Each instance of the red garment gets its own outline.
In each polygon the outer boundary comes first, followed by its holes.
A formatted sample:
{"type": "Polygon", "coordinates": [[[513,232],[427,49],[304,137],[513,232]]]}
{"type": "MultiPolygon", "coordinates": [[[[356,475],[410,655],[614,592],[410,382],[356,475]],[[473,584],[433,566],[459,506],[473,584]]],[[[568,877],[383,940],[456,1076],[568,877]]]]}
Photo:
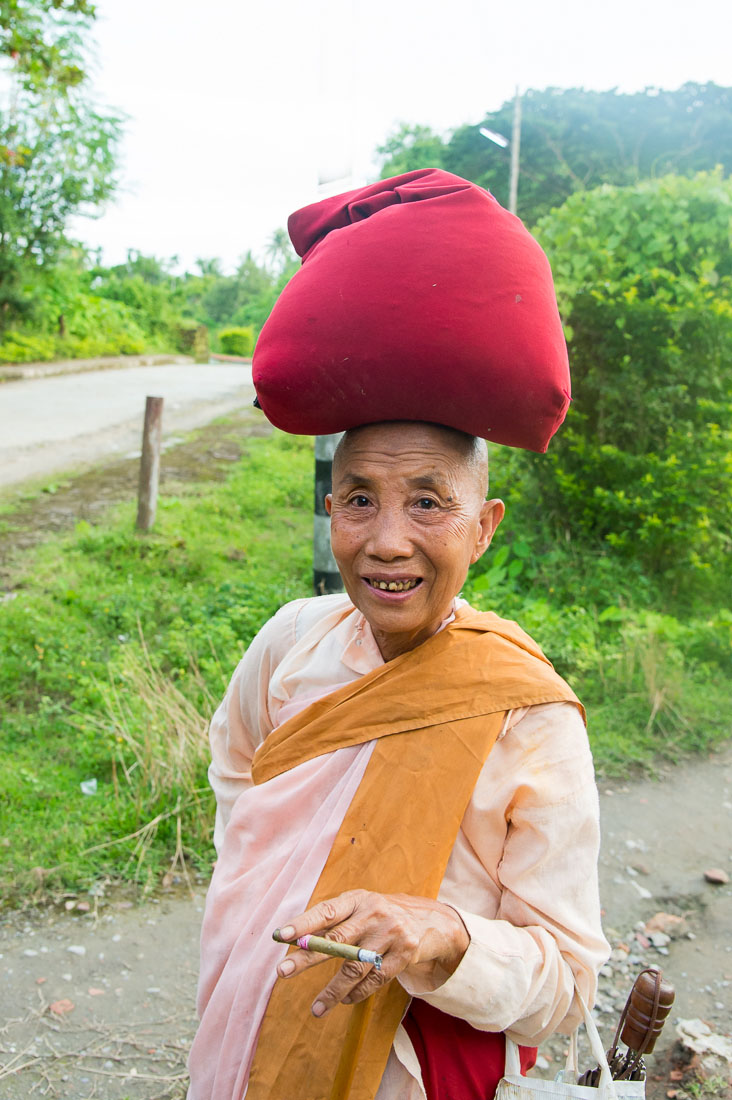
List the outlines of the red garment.
{"type": "Polygon", "coordinates": [[[253,360],[253,378],[260,406],[274,425],[291,433],[326,434],[384,420],[416,420],[440,423],[501,443],[543,452],[564,418],[571,395],[567,354],[548,261],[537,242],[516,217],[504,210],[488,191],[446,171],[426,168],[307,206],[289,218],[289,233],[304,263],[283,291],[259,337],[253,360]]]}
{"type": "MultiPolygon", "coordinates": [[[[402,1024],[405,1028],[419,1060],[427,1100],[493,1100],[498,1083],[504,1074],[505,1058],[505,1037],[502,1033],[479,1031],[463,1020],[440,1011],[419,998],[414,998],[402,1024]]],[[[526,1073],[536,1062],[537,1048],[519,1047],[522,1074],[526,1073]]]]}

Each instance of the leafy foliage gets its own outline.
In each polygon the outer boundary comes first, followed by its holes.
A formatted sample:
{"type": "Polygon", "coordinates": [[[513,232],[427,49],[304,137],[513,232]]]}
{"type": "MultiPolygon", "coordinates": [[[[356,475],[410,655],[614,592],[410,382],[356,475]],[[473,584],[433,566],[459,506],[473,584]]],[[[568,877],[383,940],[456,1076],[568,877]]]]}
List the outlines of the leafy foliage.
{"type": "MultiPolygon", "coordinates": [[[[577,191],[591,190],[604,183],[623,185],[670,173],[689,174],[722,166],[728,173],[732,168],[732,89],[708,84],[687,83],[674,92],[651,88],[632,94],[553,88],[527,91],[522,98],[522,121],[518,213],[530,225],[577,191]]],[[[511,99],[477,125],[459,127],[443,141],[424,127],[400,127],[379,150],[385,160],[382,177],[418,168],[442,167],[488,188],[504,205],[508,200],[510,148],[500,149],[479,134],[481,125],[510,137],[514,103],[511,99]]]]}
{"type": "Polygon", "coordinates": [[[545,461],[532,461],[529,496],[558,530],[571,526],[571,537],[614,547],[624,558],[636,560],[653,576],[664,577],[673,591],[707,581],[700,574],[728,578],[732,530],[732,504],[728,490],[732,464],[732,184],[717,171],[692,178],[666,177],[627,188],[606,187],[572,196],[563,206],[538,224],[537,231],[553,263],[560,304],[571,340],[574,404],[545,461]]]}
{"type": "Polygon", "coordinates": [[[219,331],[219,339],[223,353],[233,355],[247,357],[251,356],[254,346],[254,331],[252,327],[239,327],[233,326],[219,331]]]}
{"type": "Polygon", "coordinates": [[[54,0],[50,3],[39,0],[0,0],[0,54],[12,59],[23,87],[27,88],[52,85],[61,90],[77,86],[85,79],[85,72],[80,63],[79,44],[95,15],[95,6],[87,0],[54,0]]]}
{"type": "Polygon", "coordinates": [[[115,159],[121,119],[95,107],[85,86],[86,38],[95,9],[83,0],[59,0],[51,5],[40,0],[1,0],[0,50],[9,60],[7,101],[0,106],[0,331],[30,313],[25,283],[34,279],[39,266],[54,263],[67,245],[66,230],[71,215],[93,215],[115,189],[115,159]]]}
{"type": "Polygon", "coordinates": [[[447,150],[442,138],[429,127],[422,125],[408,125],[402,122],[377,149],[377,153],[384,159],[382,178],[399,175],[419,169],[437,167],[448,168],[445,159],[447,150]]]}

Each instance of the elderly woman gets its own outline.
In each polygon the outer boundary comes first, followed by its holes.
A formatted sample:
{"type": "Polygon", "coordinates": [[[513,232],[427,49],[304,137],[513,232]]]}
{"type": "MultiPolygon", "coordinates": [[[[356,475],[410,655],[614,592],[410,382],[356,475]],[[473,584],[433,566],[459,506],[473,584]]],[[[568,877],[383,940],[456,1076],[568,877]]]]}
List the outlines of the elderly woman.
{"type": "Polygon", "coordinates": [[[503,1072],[504,1033],[523,1045],[523,1065],[532,1064],[535,1041],[578,1022],[577,993],[592,1001],[597,970],[608,953],[600,928],[596,873],[598,839],[597,800],[581,705],[538,648],[517,625],[474,610],[458,597],[469,567],[486,551],[505,510],[500,500],[488,499],[486,443],[452,424],[369,418],[346,432],[334,457],[332,494],[327,497],[333,551],[347,594],[298,600],[282,608],[251,643],[211,724],[211,777],[218,805],[215,839],[219,857],[207,900],[199,993],[201,1025],[190,1055],[191,1100],[320,1100],[347,1095],[358,1100],[487,1100],[503,1072]],[[272,941],[276,926],[287,941],[315,933],[380,953],[383,965],[338,960],[272,941]]]}

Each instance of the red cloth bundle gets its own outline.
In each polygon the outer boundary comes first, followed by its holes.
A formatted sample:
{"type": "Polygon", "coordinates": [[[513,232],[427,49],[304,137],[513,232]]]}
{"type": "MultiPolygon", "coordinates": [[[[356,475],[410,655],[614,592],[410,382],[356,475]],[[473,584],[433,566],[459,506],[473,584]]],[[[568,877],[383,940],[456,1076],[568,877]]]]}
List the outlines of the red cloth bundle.
{"type": "MultiPolygon", "coordinates": [[[[403,1023],[420,1063],[423,1083],[428,1100],[492,1100],[505,1068],[505,1034],[479,1031],[465,1021],[442,1012],[416,997],[412,1001],[403,1023]]],[[[536,1064],[537,1048],[520,1046],[521,1074],[525,1074],[536,1064]]]]}
{"type": "Polygon", "coordinates": [[[253,378],[260,406],[274,425],[293,434],[329,434],[367,423],[391,420],[417,420],[441,423],[498,443],[543,452],[564,418],[570,398],[569,368],[549,264],[537,241],[485,190],[444,170],[426,169],[396,177],[307,206],[290,216],[288,230],[303,265],[285,287],[259,337],[253,360],[253,378]]]}

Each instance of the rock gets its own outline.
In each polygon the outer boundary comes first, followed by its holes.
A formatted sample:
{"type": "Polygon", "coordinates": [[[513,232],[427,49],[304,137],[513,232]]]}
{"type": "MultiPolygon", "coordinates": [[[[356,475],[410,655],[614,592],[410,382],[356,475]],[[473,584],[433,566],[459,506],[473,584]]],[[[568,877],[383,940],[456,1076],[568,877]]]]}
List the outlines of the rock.
{"type": "Polygon", "coordinates": [[[75,1006],[73,1002],[66,998],[50,1003],[49,1008],[52,1013],[56,1015],[63,1015],[73,1010],[75,1006]]]}
{"type": "Polygon", "coordinates": [[[86,952],[86,948],[82,945],[69,945],[67,948],[67,952],[75,955],[80,957],[85,956],[86,952]]]}
{"type": "Polygon", "coordinates": [[[658,912],[645,923],[644,930],[649,936],[652,933],[664,933],[674,939],[683,934],[686,930],[686,923],[685,918],[674,914],[662,912],[658,912]]]}
{"type": "Polygon", "coordinates": [[[671,941],[671,937],[664,932],[657,931],[651,933],[649,938],[653,946],[658,949],[667,947],[671,941]]]}
{"type": "Polygon", "coordinates": [[[724,885],[729,883],[729,876],[723,869],[717,868],[712,868],[704,871],[704,879],[709,883],[716,885],[724,885]]]}
{"type": "Polygon", "coordinates": [[[732,1037],[714,1033],[706,1022],[696,1019],[678,1020],[676,1032],[683,1046],[700,1056],[702,1070],[706,1076],[718,1075],[729,1079],[732,1075],[732,1037]]]}

